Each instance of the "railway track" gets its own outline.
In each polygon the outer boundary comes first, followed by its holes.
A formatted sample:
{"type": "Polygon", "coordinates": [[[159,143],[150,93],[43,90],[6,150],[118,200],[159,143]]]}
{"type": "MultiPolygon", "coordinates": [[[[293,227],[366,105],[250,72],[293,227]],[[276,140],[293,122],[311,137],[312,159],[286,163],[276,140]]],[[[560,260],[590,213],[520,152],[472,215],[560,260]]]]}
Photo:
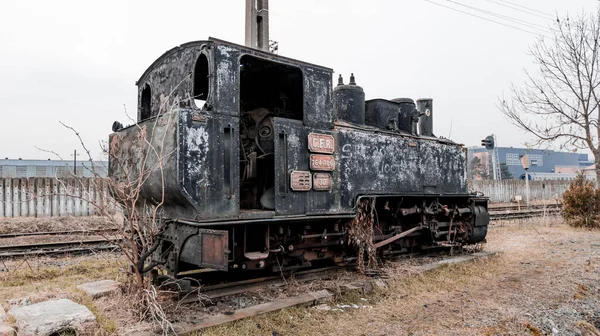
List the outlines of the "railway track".
{"type": "MultiPolygon", "coordinates": [[[[205,302],[209,302],[224,297],[239,294],[269,286],[281,286],[286,285],[290,278],[285,278],[279,274],[273,276],[263,277],[212,285],[204,286],[193,290],[180,293],[181,299],[180,303],[191,303],[200,301],[205,302]]],[[[293,278],[295,282],[304,282],[316,280],[327,280],[340,271],[348,268],[348,266],[332,266],[330,267],[325,267],[309,270],[300,271],[293,273],[293,278]]]]}
{"type": "MultiPolygon", "coordinates": [[[[39,255],[83,254],[98,251],[114,250],[118,248],[116,241],[111,241],[103,238],[101,239],[93,239],[62,241],[55,242],[22,244],[0,246],[0,258],[12,258],[39,255]]],[[[560,205],[553,204],[544,206],[532,206],[529,210],[525,209],[516,212],[518,206],[512,206],[490,207],[490,221],[532,218],[542,216],[555,215],[559,214],[561,209],[560,205]]],[[[75,234],[82,235],[97,235],[102,233],[109,234],[116,232],[116,229],[97,229],[95,230],[57,231],[39,232],[27,232],[0,234],[0,239],[4,239],[20,237],[25,237],[58,236],[63,235],[67,236],[75,234]]],[[[208,293],[230,292],[235,290],[223,288],[219,289],[215,287],[206,287],[208,293]]],[[[262,278],[259,281],[277,281],[276,279],[262,278]]],[[[296,274],[300,276],[306,276],[301,271],[296,274]]]]}
{"type": "Polygon", "coordinates": [[[41,243],[20,244],[12,245],[0,246],[0,258],[12,258],[38,255],[51,255],[74,254],[81,254],[99,251],[114,250],[118,248],[117,241],[113,240],[109,240],[102,238],[104,239],[94,239],[71,241],[65,241],[41,243]]]}
{"type": "Polygon", "coordinates": [[[517,211],[489,211],[491,221],[517,219],[531,218],[550,215],[554,216],[560,214],[561,208],[555,207],[556,208],[536,209],[517,211]]]}
{"type": "Polygon", "coordinates": [[[72,235],[76,234],[83,235],[97,235],[101,233],[108,233],[108,234],[117,232],[117,229],[93,229],[91,230],[81,230],[59,231],[54,231],[32,232],[28,232],[10,233],[0,234],[0,239],[21,237],[40,236],[65,235],[72,235]]]}
{"type": "MultiPolygon", "coordinates": [[[[511,205],[495,206],[491,205],[487,208],[490,212],[513,211],[518,211],[527,210],[527,206],[525,205],[517,206],[519,205],[511,205]]],[[[539,205],[541,204],[534,205],[530,205],[529,209],[531,210],[542,209],[560,209],[562,206],[562,204],[552,203],[553,204],[539,205]]]]}
{"type": "MultiPolygon", "coordinates": [[[[259,289],[269,287],[275,287],[287,285],[290,280],[297,283],[319,280],[328,280],[346,270],[356,271],[356,258],[352,257],[345,260],[345,265],[328,266],[282,274],[281,273],[270,276],[248,279],[217,284],[204,285],[199,288],[187,291],[180,292],[180,303],[191,303],[199,301],[209,303],[224,297],[240,294],[259,289]]],[[[389,262],[397,262],[411,258],[425,258],[438,257],[444,259],[451,256],[447,253],[451,250],[451,246],[439,246],[427,248],[419,252],[406,253],[399,255],[391,255],[385,260],[389,262]]],[[[380,272],[375,271],[364,275],[375,276],[379,276],[380,272]]]]}

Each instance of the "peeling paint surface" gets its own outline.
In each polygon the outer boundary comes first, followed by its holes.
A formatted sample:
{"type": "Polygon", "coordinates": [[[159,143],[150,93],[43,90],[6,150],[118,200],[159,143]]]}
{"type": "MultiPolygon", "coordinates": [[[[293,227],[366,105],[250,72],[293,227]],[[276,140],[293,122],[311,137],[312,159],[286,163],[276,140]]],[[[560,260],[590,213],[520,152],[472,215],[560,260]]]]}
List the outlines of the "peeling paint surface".
{"type": "MultiPolygon", "coordinates": [[[[204,127],[200,128],[189,128],[186,139],[187,151],[185,154],[187,156],[196,156],[205,157],[208,155],[209,135],[205,128],[204,127]]],[[[199,175],[203,171],[207,170],[199,164],[192,161],[187,161],[187,173],[194,175],[199,175]]]]}
{"type": "Polygon", "coordinates": [[[372,126],[354,126],[342,123],[334,123],[334,110],[332,100],[332,70],[218,40],[208,40],[188,43],[170,50],[151,65],[138,82],[140,97],[144,87],[149,84],[151,91],[152,118],[113,134],[110,141],[110,153],[119,159],[110,162],[111,176],[117,179],[132,179],[140,170],[153,169],[142,189],[144,199],[158,203],[162,194],[160,171],[155,170],[160,165],[165,177],[165,195],[164,212],[166,217],[199,220],[240,216],[240,58],[247,55],[301,69],[303,90],[302,107],[302,120],[277,117],[273,119],[275,214],[280,215],[353,213],[357,197],[368,195],[412,195],[417,196],[460,195],[468,198],[466,182],[466,155],[463,147],[447,140],[396,133],[372,126]],[[318,170],[331,170],[327,189],[298,192],[289,189],[291,171],[309,171],[313,174],[318,170]],[[310,170],[309,133],[328,135],[323,139],[333,139],[334,147],[326,167],[310,170]],[[209,91],[206,103],[200,110],[193,103],[194,69],[200,53],[206,55],[208,62],[209,91]],[[167,155],[161,158],[153,154],[144,159],[146,151],[145,142],[167,155]]]}
{"type": "Polygon", "coordinates": [[[141,114],[141,105],[142,90],[148,85],[151,90],[151,116],[154,116],[165,113],[182,104],[185,106],[193,106],[191,92],[193,92],[193,80],[192,76],[196,62],[200,54],[202,45],[209,42],[204,41],[196,42],[185,48],[181,47],[174,48],[163,55],[146,72],[137,82],[138,88],[138,120],[140,120],[141,114]]]}
{"type": "Polygon", "coordinates": [[[338,127],[334,131],[304,127],[300,122],[281,119],[275,121],[276,132],[281,135],[276,142],[276,148],[281,146],[288,148],[276,157],[276,165],[279,169],[276,175],[276,185],[281,185],[286,179],[285,175],[297,170],[301,171],[309,169],[310,155],[308,149],[308,134],[313,133],[330,134],[334,136],[336,145],[334,152],[336,169],[332,173],[332,189],[326,193],[315,191],[287,194],[285,189],[276,190],[277,200],[277,212],[281,214],[320,213],[343,213],[352,212],[358,197],[362,195],[437,195],[441,194],[466,195],[466,157],[462,146],[451,143],[441,143],[434,139],[407,137],[397,134],[377,133],[367,130],[338,127]]]}

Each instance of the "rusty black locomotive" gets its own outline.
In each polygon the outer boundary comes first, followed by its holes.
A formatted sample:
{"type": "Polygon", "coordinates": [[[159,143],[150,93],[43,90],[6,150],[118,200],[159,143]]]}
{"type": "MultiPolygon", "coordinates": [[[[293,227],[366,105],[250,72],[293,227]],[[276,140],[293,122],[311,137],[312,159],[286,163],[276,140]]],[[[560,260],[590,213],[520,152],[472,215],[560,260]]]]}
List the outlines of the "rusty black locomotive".
{"type": "Polygon", "coordinates": [[[169,50],[152,64],[139,79],[137,124],[124,128],[117,123],[110,138],[109,174],[117,183],[137,178],[145,170],[139,204],[158,204],[162,231],[152,259],[174,276],[190,271],[206,269],[239,273],[255,270],[278,271],[307,267],[322,262],[342,262],[357,255],[350,243],[348,225],[356,216],[362,202],[369,202],[375,216],[373,227],[373,245],[381,255],[446,244],[469,244],[484,241],[488,224],[487,199],[467,192],[466,150],[462,145],[433,135],[433,103],[431,99],[376,99],[365,101],[365,94],[352,75],[346,85],[340,75],[334,88],[332,69],[211,38],[205,41],[190,42],[169,50]],[[141,159],[141,152],[146,144],[155,153],[141,159]]]}

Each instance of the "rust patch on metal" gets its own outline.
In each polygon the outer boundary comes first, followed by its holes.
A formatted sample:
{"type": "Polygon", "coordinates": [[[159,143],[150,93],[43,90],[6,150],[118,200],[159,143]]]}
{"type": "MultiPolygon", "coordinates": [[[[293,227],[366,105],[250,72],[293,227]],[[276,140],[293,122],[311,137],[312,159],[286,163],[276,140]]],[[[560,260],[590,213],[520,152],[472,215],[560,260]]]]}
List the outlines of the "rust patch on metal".
{"type": "Polygon", "coordinates": [[[313,133],[309,133],[308,138],[308,147],[311,152],[317,153],[332,154],[335,150],[335,141],[332,135],[324,134],[313,133]]]}
{"type": "Polygon", "coordinates": [[[292,171],[291,174],[291,189],[294,191],[307,191],[311,190],[312,186],[312,174],[307,171],[292,171]]]}
{"type": "Polygon", "coordinates": [[[228,256],[223,252],[227,249],[228,245],[228,235],[215,233],[216,234],[207,233],[203,233],[201,237],[201,251],[202,263],[209,265],[224,267],[222,266],[227,267],[228,261],[228,256]]]}
{"type": "Polygon", "coordinates": [[[313,186],[314,190],[321,191],[328,191],[332,189],[332,179],[330,174],[326,173],[315,173],[313,177],[313,186]]]}
{"type": "Polygon", "coordinates": [[[120,148],[120,143],[122,140],[120,135],[118,134],[114,134],[110,136],[110,142],[109,151],[111,158],[113,158],[117,156],[120,148]]]}
{"type": "Polygon", "coordinates": [[[191,117],[192,121],[200,122],[204,122],[206,121],[206,117],[204,115],[200,114],[193,114],[191,117]]]}
{"type": "Polygon", "coordinates": [[[310,154],[310,169],[320,171],[333,171],[335,168],[335,160],[333,156],[329,155],[315,154],[310,154]]]}

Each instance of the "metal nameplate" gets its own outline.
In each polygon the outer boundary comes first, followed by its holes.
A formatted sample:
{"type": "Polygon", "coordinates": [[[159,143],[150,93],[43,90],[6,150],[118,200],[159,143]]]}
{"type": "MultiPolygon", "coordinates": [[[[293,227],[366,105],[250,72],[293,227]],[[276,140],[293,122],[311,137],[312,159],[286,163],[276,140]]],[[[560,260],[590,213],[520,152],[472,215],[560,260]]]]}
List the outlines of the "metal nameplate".
{"type": "Polygon", "coordinates": [[[312,188],[312,174],[307,171],[292,171],[291,174],[291,186],[290,186],[293,191],[310,191],[312,188]]]}
{"type": "Polygon", "coordinates": [[[333,171],[335,168],[335,158],[330,155],[314,154],[310,154],[310,169],[320,171],[333,171]]]}
{"type": "Polygon", "coordinates": [[[311,152],[317,153],[332,154],[335,150],[335,141],[332,135],[325,134],[309,133],[308,138],[308,147],[311,152]]]}
{"type": "Polygon", "coordinates": [[[315,173],[313,177],[313,186],[314,190],[319,191],[328,191],[332,189],[332,179],[330,174],[326,173],[315,173]]]}
{"type": "Polygon", "coordinates": [[[206,122],[206,117],[204,115],[200,114],[192,114],[191,119],[192,121],[201,122],[206,122]]]}

